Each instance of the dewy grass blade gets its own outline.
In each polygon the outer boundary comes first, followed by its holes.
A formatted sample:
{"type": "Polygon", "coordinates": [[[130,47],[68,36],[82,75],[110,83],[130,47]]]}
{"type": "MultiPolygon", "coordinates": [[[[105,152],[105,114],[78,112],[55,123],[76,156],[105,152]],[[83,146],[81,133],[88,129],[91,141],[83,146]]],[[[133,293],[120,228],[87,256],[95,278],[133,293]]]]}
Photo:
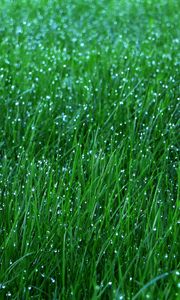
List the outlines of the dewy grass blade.
{"type": "Polygon", "coordinates": [[[147,288],[155,284],[160,280],[166,278],[166,277],[171,275],[174,271],[170,271],[172,272],[168,272],[160,275],[154,278],[144,285],[138,292],[135,296],[133,296],[132,300],[134,300],[138,299],[139,295],[143,293],[147,288]]]}
{"type": "Polygon", "coordinates": [[[120,106],[121,105],[120,102],[123,101],[122,102],[126,100],[131,94],[132,96],[132,94],[140,84],[142,81],[141,79],[133,88],[123,99],[121,99],[121,101],[118,103],[117,104],[115,108],[107,119],[104,124],[104,126],[106,126],[108,122],[109,122],[120,106]]]}

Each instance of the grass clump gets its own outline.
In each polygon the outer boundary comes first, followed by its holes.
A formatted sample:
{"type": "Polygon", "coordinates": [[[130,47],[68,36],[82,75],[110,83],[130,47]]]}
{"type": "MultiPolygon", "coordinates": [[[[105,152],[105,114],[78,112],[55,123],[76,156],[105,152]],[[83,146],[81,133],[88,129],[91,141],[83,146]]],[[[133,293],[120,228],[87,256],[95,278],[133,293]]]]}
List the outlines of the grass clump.
{"type": "Polygon", "coordinates": [[[178,299],[178,277],[179,273],[178,248],[178,209],[180,170],[178,165],[179,157],[178,129],[179,109],[179,34],[178,21],[179,1],[174,0],[146,1],[108,1],[104,0],[28,1],[1,1],[0,8],[0,79],[0,225],[0,299],[134,299],[178,299]]]}

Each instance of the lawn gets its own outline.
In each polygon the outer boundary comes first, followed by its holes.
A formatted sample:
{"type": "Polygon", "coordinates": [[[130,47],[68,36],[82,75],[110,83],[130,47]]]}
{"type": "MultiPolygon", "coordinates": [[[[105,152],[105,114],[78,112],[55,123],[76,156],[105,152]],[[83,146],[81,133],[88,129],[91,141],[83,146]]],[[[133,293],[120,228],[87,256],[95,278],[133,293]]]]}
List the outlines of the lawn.
{"type": "Polygon", "coordinates": [[[0,299],[26,300],[30,299],[49,300],[144,300],[178,300],[180,296],[180,266],[178,254],[179,246],[180,171],[179,157],[180,135],[178,130],[180,115],[180,2],[175,0],[0,0],[0,299]]]}

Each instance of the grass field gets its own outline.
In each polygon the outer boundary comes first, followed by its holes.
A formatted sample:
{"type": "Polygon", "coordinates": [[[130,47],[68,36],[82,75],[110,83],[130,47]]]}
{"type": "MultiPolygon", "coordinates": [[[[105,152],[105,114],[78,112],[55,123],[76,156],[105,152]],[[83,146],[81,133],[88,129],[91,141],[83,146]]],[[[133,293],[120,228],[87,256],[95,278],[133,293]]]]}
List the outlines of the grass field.
{"type": "Polygon", "coordinates": [[[118,300],[135,299],[169,300],[180,299],[178,240],[180,233],[178,216],[179,212],[180,180],[179,149],[180,135],[178,131],[180,113],[179,109],[180,91],[180,2],[176,0],[50,0],[0,0],[0,299],[78,300],[101,299],[118,300]]]}

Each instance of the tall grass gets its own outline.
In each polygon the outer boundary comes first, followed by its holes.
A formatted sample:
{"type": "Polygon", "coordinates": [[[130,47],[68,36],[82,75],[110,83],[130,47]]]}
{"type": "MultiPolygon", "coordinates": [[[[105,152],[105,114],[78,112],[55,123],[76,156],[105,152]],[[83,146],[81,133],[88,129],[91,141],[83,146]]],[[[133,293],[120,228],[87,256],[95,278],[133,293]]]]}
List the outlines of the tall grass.
{"type": "Polygon", "coordinates": [[[178,207],[180,174],[179,161],[179,77],[180,30],[178,26],[180,6],[179,1],[158,0],[124,1],[57,0],[11,1],[5,0],[0,3],[0,159],[0,299],[129,299],[178,299],[179,283],[178,239],[179,235],[178,207]]]}

